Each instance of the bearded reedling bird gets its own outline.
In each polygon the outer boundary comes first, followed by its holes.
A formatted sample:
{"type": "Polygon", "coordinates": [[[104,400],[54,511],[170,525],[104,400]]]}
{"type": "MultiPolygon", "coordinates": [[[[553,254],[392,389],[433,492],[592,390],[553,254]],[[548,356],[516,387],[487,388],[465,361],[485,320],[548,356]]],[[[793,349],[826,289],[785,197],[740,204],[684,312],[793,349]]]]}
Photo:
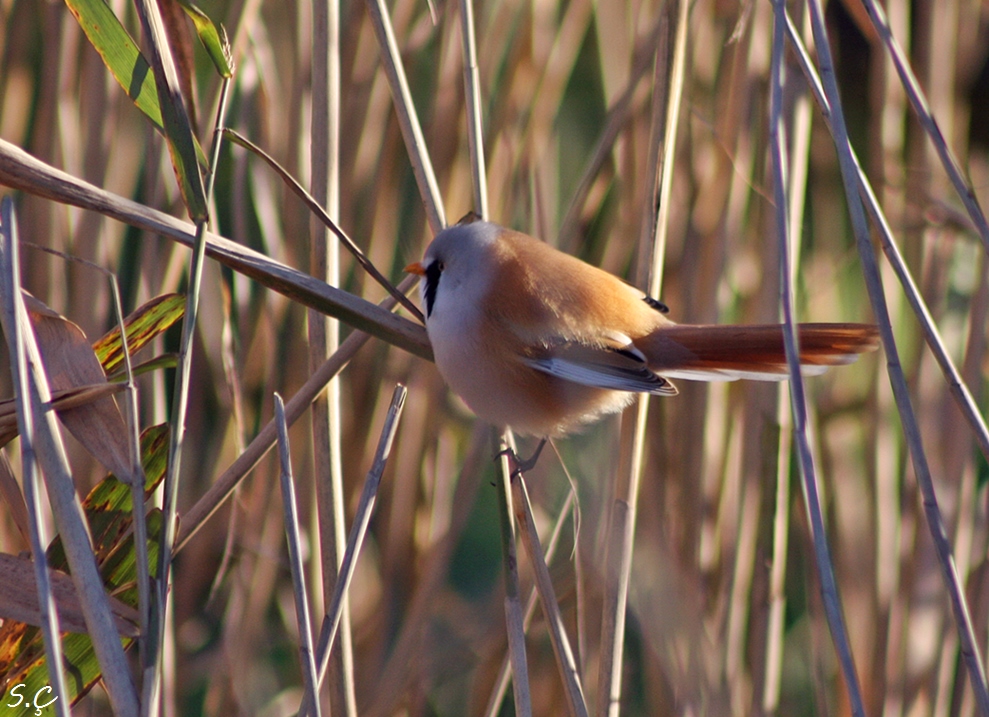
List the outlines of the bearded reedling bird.
{"type": "MultiPolygon", "coordinates": [[[[788,378],[781,325],[679,325],[666,318],[667,307],[616,277],[525,234],[483,221],[458,224],[437,234],[421,260],[404,269],[420,276],[420,293],[436,364],[447,385],[481,418],[497,426],[542,438],[558,437],[628,405],[634,393],[674,395],[678,392],[668,378],[711,381],[740,379],[781,380],[788,378]]],[[[819,374],[830,366],[851,363],[860,353],[876,349],[878,333],[875,325],[845,324],[803,324],[799,326],[800,363],[804,374],[819,374]]]]}

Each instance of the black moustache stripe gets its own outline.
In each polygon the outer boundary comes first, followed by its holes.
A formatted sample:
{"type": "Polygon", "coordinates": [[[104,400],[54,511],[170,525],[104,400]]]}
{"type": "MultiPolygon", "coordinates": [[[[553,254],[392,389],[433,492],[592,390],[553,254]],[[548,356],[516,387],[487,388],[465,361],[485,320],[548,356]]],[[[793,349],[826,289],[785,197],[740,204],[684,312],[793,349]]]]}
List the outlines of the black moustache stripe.
{"type": "Polygon", "coordinates": [[[424,295],[426,307],[426,314],[429,318],[433,311],[437,291],[441,273],[442,273],[441,263],[438,261],[434,261],[427,266],[425,271],[426,287],[424,295]]]}

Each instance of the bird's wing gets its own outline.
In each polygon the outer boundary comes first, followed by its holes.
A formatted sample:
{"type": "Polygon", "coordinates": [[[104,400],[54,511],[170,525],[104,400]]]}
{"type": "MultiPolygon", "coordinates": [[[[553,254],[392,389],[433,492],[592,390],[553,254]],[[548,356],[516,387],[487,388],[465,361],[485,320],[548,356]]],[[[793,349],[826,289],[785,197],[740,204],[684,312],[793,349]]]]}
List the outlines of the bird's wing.
{"type": "Polygon", "coordinates": [[[577,342],[560,342],[541,355],[523,359],[526,364],[544,373],[579,384],[596,388],[663,395],[677,395],[677,389],[672,383],[651,371],[646,364],[644,356],[630,344],[628,348],[617,346],[595,346],[577,342]]]}

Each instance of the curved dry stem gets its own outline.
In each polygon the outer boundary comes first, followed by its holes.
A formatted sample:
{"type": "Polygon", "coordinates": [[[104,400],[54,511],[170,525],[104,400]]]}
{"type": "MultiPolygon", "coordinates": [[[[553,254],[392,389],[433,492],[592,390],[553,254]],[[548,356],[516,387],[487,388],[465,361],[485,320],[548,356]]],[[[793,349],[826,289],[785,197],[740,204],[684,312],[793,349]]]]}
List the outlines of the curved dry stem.
{"type": "MultiPolygon", "coordinates": [[[[248,248],[209,232],[206,236],[206,255],[222,264],[299,303],[340,319],[341,321],[428,360],[432,360],[432,351],[424,328],[347,292],[335,288],[248,248]]],[[[161,234],[189,247],[194,245],[195,231],[189,223],[101,189],[46,164],[6,141],[0,139],[0,183],[44,198],[98,212],[144,230],[161,234]]]]}
{"type": "Polygon", "coordinates": [[[980,710],[989,715],[989,689],[973,626],[939,507],[932,476],[892,330],[889,314],[876,260],[873,251],[864,208],[860,200],[855,163],[846,131],[820,0],[812,0],[810,5],[814,35],[822,70],[823,86],[831,111],[832,125],[847,201],[865,280],[887,359],[887,369],[919,487],[923,496],[924,513],[932,537],[958,629],[962,658],[967,668],[980,710]]]}

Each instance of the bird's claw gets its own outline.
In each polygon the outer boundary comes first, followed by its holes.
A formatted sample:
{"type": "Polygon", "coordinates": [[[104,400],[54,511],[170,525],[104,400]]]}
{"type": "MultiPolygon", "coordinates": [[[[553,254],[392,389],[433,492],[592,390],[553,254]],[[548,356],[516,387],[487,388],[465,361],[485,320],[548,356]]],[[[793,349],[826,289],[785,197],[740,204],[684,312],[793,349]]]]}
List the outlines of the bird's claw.
{"type": "Polygon", "coordinates": [[[512,448],[508,447],[498,452],[494,457],[495,461],[503,455],[508,457],[513,467],[510,476],[514,478],[533,469],[538,461],[540,455],[548,439],[542,438],[532,456],[527,459],[523,460],[519,456],[512,448]]]}

